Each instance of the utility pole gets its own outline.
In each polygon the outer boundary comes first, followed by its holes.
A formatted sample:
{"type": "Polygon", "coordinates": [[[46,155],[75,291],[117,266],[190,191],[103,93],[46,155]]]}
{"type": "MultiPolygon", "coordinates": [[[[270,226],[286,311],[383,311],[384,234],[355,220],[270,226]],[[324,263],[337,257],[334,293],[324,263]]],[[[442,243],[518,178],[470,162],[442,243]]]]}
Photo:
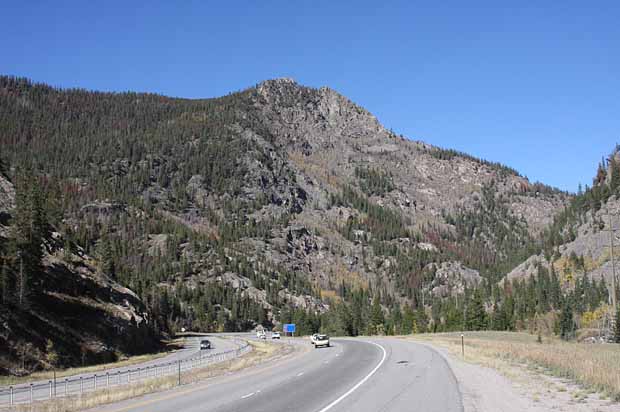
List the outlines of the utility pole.
{"type": "Polygon", "coordinates": [[[607,209],[608,214],[609,218],[609,229],[610,250],[610,254],[612,266],[612,282],[611,290],[612,288],[611,295],[612,299],[613,313],[615,314],[617,310],[616,282],[615,264],[614,255],[614,232],[612,219],[612,215],[609,211],[609,209],[607,209]]]}

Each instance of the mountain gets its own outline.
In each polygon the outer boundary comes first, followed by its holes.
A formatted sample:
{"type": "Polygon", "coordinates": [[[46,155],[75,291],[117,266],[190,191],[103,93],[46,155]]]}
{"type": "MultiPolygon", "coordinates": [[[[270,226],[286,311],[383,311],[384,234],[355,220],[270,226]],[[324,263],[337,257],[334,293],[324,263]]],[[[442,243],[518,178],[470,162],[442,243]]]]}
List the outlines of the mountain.
{"type": "MultiPolygon", "coordinates": [[[[340,332],[355,334],[369,331],[362,326],[400,307],[429,309],[429,300],[451,298],[484,282],[492,285],[525,259],[542,251],[541,235],[573,196],[539,183],[532,183],[509,167],[406,138],[383,127],[373,115],[330,88],[308,88],[288,79],[270,80],[220,98],[189,100],[142,93],[111,93],[58,89],[24,79],[0,76],[0,144],[11,175],[26,167],[37,175],[44,191],[57,202],[54,224],[62,236],[99,260],[100,273],[132,290],[145,302],[152,317],[151,328],[157,332],[178,330],[181,326],[205,330],[236,330],[293,320],[313,330],[322,322],[317,317],[344,302],[355,306],[359,319],[340,332]]],[[[434,322],[445,322],[443,314],[434,322]]]]}

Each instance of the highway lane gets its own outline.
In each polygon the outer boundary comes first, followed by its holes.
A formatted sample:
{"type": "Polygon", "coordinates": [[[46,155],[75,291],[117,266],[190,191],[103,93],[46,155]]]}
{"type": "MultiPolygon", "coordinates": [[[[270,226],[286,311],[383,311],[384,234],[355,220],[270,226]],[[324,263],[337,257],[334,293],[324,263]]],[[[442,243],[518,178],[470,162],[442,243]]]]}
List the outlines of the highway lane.
{"type": "MultiPolygon", "coordinates": [[[[124,374],[126,371],[146,368],[184,360],[197,356],[201,354],[200,343],[201,339],[209,339],[213,345],[213,349],[202,351],[203,355],[212,354],[219,354],[237,347],[231,340],[222,338],[223,336],[210,335],[208,336],[197,336],[187,338],[185,343],[183,349],[177,350],[161,358],[155,359],[130,366],[118,367],[113,367],[95,372],[91,372],[62,377],[57,379],[57,393],[62,394],[64,390],[64,381],[68,378],[71,382],[68,392],[73,393],[79,389],[79,382],[80,377],[84,379],[91,379],[94,373],[101,377],[107,373],[113,376],[119,373],[124,374]]],[[[49,380],[41,380],[39,381],[33,381],[33,399],[46,399],[49,395],[49,380]]],[[[26,402],[30,399],[29,384],[14,385],[14,402],[18,403],[26,402]]],[[[9,387],[0,387],[0,405],[8,405],[9,401],[9,387]]]]}
{"type": "Polygon", "coordinates": [[[456,380],[442,357],[427,347],[402,340],[385,338],[381,339],[333,339],[333,347],[313,350],[285,361],[248,370],[170,391],[112,405],[97,409],[98,412],[196,412],[200,411],[229,412],[245,411],[262,412],[296,411],[303,412],[332,412],[349,411],[372,412],[422,411],[427,412],[461,412],[463,408],[456,380]]]}
{"type": "Polygon", "coordinates": [[[388,353],[386,362],[364,385],[329,410],[331,412],[357,411],[362,412],[392,412],[409,411],[432,412],[463,412],[462,400],[457,381],[452,371],[444,359],[435,351],[429,347],[398,339],[390,338],[370,340],[385,348],[388,353]]]}

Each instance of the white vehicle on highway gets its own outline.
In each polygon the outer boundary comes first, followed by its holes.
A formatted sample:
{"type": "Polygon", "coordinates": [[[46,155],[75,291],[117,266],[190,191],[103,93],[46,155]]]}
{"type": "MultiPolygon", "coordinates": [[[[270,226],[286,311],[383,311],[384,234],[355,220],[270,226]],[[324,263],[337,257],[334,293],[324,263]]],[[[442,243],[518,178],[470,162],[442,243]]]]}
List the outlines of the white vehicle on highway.
{"type": "Polygon", "coordinates": [[[313,335],[313,343],[315,347],[315,348],[324,347],[329,347],[330,345],[330,341],[329,336],[322,334],[316,334],[318,335],[313,335]]]}
{"type": "Polygon", "coordinates": [[[258,332],[257,330],[257,333],[256,337],[260,339],[265,339],[265,332],[263,330],[259,330],[258,332]]]}
{"type": "Polygon", "coordinates": [[[280,339],[280,333],[278,332],[273,332],[271,336],[272,339],[280,339]]]}
{"type": "Polygon", "coordinates": [[[317,337],[319,334],[317,333],[315,334],[313,334],[310,339],[312,344],[314,345],[317,337]]]}

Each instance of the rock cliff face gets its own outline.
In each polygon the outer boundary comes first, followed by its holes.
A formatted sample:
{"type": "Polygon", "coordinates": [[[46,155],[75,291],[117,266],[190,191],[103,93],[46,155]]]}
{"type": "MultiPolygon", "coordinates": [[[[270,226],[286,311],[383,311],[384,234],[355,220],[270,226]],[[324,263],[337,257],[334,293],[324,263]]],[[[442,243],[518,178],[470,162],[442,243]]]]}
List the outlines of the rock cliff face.
{"type": "MultiPolygon", "coordinates": [[[[574,240],[559,245],[552,256],[536,255],[531,257],[508,273],[506,278],[510,280],[526,278],[537,273],[537,267],[542,266],[548,270],[553,263],[554,270],[569,284],[577,276],[587,275],[594,280],[604,279],[607,283],[611,284],[612,270],[610,239],[610,228],[616,233],[620,230],[620,222],[617,214],[620,209],[620,201],[615,196],[610,198],[600,210],[585,214],[583,222],[576,227],[574,240]],[[609,211],[613,214],[610,222],[609,211]]],[[[617,233],[614,237],[615,246],[616,272],[620,271],[618,260],[620,249],[617,233]]]]}
{"type": "Polygon", "coordinates": [[[0,173],[0,236],[6,236],[6,226],[10,217],[10,210],[14,208],[15,195],[14,188],[12,184],[0,173]]]}
{"type": "Polygon", "coordinates": [[[327,191],[333,190],[335,185],[355,182],[355,167],[363,165],[383,170],[391,175],[395,186],[380,202],[385,206],[397,208],[421,222],[441,220],[441,212],[454,210],[457,206],[469,206],[484,186],[495,183],[496,195],[508,197],[511,213],[526,220],[530,232],[535,233],[550,224],[554,215],[568,198],[560,193],[542,193],[526,179],[509,170],[465,156],[456,155],[443,157],[438,148],[398,136],[384,128],[373,115],[336,92],[328,88],[312,89],[301,86],[288,78],[262,82],[257,88],[256,104],[264,117],[263,122],[275,138],[276,146],[286,149],[288,160],[299,174],[322,183],[327,191]]]}
{"type": "MultiPolygon", "coordinates": [[[[568,200],[568,196],[538,184],[534,185],[510,169],[399,136],[384,128],[373,115],[329,88],[312,89],[301,86],[289,79],[278,79],[260,83],[252,93],[253,105],[259,109],[261,125],[266,128],[271,138],[269,149],[273,158],[278,160],[281,170],[288,170],[295,178],[288,182],[292,187],[282,191],[304,195],[286,199],[285,205],[298,204],[289,229],[284,227],[274,245],[288,245],[274,248],[261,244],[262,250],[267,250],[268,258],[305,272],[324,289],[330,289],[343,277],[354,283],[365,284],[374,283],[396,294],[404,282],[394,279],[394,258],[382,256],[367,246],[373,231],[356,230],[353,238],[345,239],[335,228],[346,226],[352,218],[365,219],[367,215],[353,207],[332,207],[329,197],[348,186],[363,188],[363,180],[358,172],[360,168],[378,171],[389,178],[389,188],[381,193],[367,193],[370,201],[403,216],[412,231],[422,233],[422,239],[402,239],[391,243],[414,248],[430,247],[434,251],[447,248],[438,239],[424,235],[430,227],[453,234],[454,226],[444,218],[449,214],[479,209],[479,200],[484,190],[492,187],[493,196],[505,204],[509,215],[534,238],[552,222],[553,217],[568,200]]],[[[471,270],[456,263],[449,272],[457,278],[468,277],[471,270]]],[[[498,254],[497,239],[487,238],[486,243],[490,250],[498,254]]],[[[245,130],[246,134],[259,135],[245,130]]]]}

